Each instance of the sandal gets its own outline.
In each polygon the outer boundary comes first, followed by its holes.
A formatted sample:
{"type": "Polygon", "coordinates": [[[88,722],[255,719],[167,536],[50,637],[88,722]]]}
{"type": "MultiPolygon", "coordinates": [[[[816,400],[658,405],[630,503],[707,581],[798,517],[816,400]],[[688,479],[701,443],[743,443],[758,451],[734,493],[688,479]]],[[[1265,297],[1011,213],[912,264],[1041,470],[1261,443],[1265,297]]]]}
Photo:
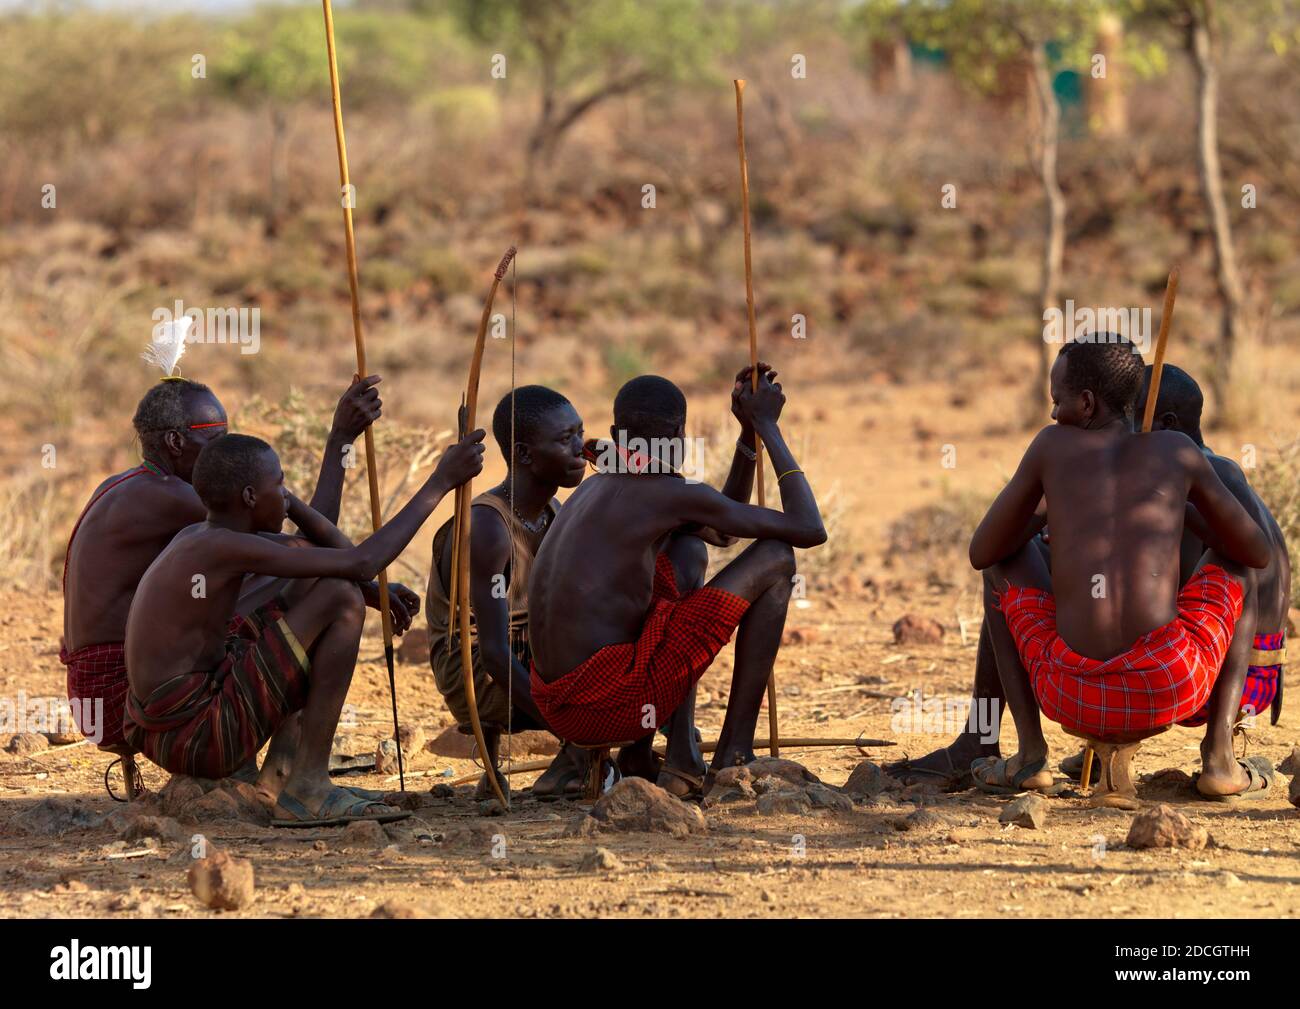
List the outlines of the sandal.
{"type": "Polygon", "coordinates": [[[983,757],[972,762],[970,770],[976,787],[987,794],[1002,795],[1009,795],[1027,791],[1042,791],[1051,786],[1051,782],[1042,785],[1030,786],[1025,783],[1043,772],[1046,765],[1046,759],[1042,758],[1025,765],[1008,778],[1007,771],[1008,759],[998,757],[983,757]]]}
{"type": "Polygon", "coordinates": [[[300,801],[282,790],[275,807],[291,816],[271,819],[271,827],[298,828],[338,826],[362,820],[372,820],[382,824],[401,820],[412,816],[409,811],[396,810],[379,802],[359,797],[342,787],[333,787],[314,814],[300,801]],[[366,812],[371,809],[383,811],[366,812]]]}
{"type": "Polygon", "coordinates": [[[665,764],[660,767],[659,780],[655,783],[674,797],[684,802],[700,801],[705,795],[705,779],[665,764]],[[665,775],[684,783],[688,786],[685,792],[678,792],[666,786],[662,780],[665,775]]]}
{"type": "Polygon", "coordinates": [[[1192,785],[1201,800],[1226,803],[1234,803],[1242,801],[1252,801],[1269,796],[1273,792],[1277,777],[1277,772],[1270,761],[1260,755],[1241,760],[1237,763],[1247,772],[1248,783],[1245,789],[1236,793],[1218,795],[1206,794],[1199,789],[1198,784],[1202,772],[1197,772],[1192,775],[1192,785]]]}

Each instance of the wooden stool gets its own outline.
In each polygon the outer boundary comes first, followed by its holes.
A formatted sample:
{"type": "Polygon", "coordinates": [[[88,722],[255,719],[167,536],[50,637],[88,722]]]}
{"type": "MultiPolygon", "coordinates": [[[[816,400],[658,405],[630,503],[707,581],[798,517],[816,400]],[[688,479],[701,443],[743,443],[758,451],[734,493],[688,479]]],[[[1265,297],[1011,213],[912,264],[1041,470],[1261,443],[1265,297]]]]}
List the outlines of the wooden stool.
{"type": "Polygon", "coordinates": [[[1065,728],[1067,733],[1085,740],[1084,764],[1080,780],[1082,789],[1087,789],[1090,781],[1092,757],[1100,761],[1100,779],[1096,788],[1092,790],[1088,803],[1092,807],[1116,808],[1133,811],[1141,808],[1132,776],[1133,760],[1143,740],[1167,730],[1165,726],[1125,740],[1101,741],[1065,728]]]}
{"type": "MultiPolygon", "coordinates": [[[[586,744],[573,742],[573,746],[588,752],[590,761],[584,793],[584,800],[596,802],[604,792],[604,776],[602,772],[605,763],[610,760],[611,749],[632,745],[630,741],[609,742],[586,744]]],[[[619,780],[616,773],[615,781],[619,780]]]]}

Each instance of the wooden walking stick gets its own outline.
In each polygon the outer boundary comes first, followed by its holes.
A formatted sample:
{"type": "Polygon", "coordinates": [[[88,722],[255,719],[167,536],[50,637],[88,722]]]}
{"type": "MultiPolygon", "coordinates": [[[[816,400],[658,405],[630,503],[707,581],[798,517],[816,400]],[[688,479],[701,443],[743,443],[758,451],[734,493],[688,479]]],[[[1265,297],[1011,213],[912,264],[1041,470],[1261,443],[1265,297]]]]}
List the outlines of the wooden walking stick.
{"type": "MultiPolygon", "coordinates": [[[[743,95],[745,80],[736,78],[733,82],[735,88],[738,144],[742,200],[742,210],[747,310],[750,350],[752,390],[758,389],[758,360],[756,319],[753,290],[748,175],[744,128],[743,95]]],[[[774,757],[780,757],[780,744],[775,675],[773,670],[769,677],[767,688],[769,723],[769,752],[774,757]]],[[[763,443],[755,431],[755,473],[758,507],[765,507],[765,497],[763,463],[763,443]]]]}
{"type": "MultiPolygon", "coordinates": [[[[470,478],[458,490],[453,528],[453,559],[454,605],[457,618],[464,685],[475,739],[494,793],[505,811],[509,809],[509,803],[498,780],[494,763],[490,758],[478,711],[470,636],[469,568],[472,487],[470,478]]],[[[475,429],[480,376],[486,336],[496,292],[516,251],[512,245],[500,261],[482,311],[467,383],[463,413],[462,435],[475,429]]]]}
{"type": "MultiPolygon", "coordinates": [[[[1159,331],[1157,338],[1152,374],[1148,389],[1141,429],[1143,433],[1150,432],[1154,419],[1172,316],[1179,283],[1179,268],[1175,265],[1168,276],[1159,331]]],[[[1083,767],[1080,785],[1085,789],[1090,788],[1090,778],[1094,754],[1091,746],[1085,744],[1083,767]]]]}
{"type": "MultiPolygon", "coordinates": [[[[358,271],[352,213],[353,191],[350,182],[342,115],[332,12],[330,0],[322,0],[331,87],[336,144],[338,157],[350,295],[358,375],[362,377],[368,374],[365,343],[360,314],[358,271]]],[[[387,574],[383,569],[378,576],[380,611],[393,717],[394,739],[396,743],[401,790],[405,791],[403,762],[396,697],[393,632],[387,574]]],[[[373,428],[368,425],[364,432],[372,526],[376,532],[382,526],[382,519],[373,428]]]]}

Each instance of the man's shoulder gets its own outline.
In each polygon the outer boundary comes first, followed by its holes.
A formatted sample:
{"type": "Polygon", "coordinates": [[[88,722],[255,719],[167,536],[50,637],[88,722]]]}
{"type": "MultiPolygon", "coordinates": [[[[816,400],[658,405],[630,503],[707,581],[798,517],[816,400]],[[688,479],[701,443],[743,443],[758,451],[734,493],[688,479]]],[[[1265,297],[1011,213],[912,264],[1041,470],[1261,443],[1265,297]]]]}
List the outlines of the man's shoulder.
{"type": "Polygon", "coordinates": [[[1206,449],[1204,453],[1214,471],[1225,484],[1231,486],[1235,483],[1249,487],[1249,482],[1245,475],[1244,471],[1235,461],[1206,449]]]}

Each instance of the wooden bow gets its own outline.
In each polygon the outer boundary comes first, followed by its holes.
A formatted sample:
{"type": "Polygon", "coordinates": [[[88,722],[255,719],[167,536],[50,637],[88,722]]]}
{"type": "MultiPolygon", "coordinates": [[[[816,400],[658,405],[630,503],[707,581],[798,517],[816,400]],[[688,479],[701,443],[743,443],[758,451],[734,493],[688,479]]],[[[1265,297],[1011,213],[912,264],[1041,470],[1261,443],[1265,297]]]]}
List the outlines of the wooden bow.
{"type": "MultiPolygon", "coordinates": [[[[353,199],[348,168],[336,55],[331,0],[322,0],[325,27],[337,151],[339,166],[347,263],[358,377],[367,376],[366,350],[360,312],[358,270],[352,213],[353,199]]],[[[401,790],[404,791],[404,770],[395,687],[395,666],[392,622],[387,574],[385,569],[378,574],[379,598],[385,657],[388,675],[401,790]]],[[[367,426],[364,432],[370,504],[373,531],[378,531],[382,523],[382,507],[380,501],[375,444],[372,426],[367,426]]]]}
{"type": "MultiPolygon", "coordinates": [[[[509,804],[499,782],[489,754],[479,715],[474,681],[470,629],[469,572],[469,546],[471,522],[472,478],[456,489],[451,578],[449,597],[449,627],[458,626],[464,683],[475,739],[494,793],[504,809],[509,809],[509,804]]],[[[486,336],[496,292],[517,250],[512,245],[500,261],[485,302],[478,329],[466,388],[461,436],[475,429],[479,386],[486,336]]]]}
{"type": "MultiPolygon", "coordinates": [[[[744,258],[751,367],[752,389],[757,392],[759,378],[755,304],[753,290],[748,175],[744,128],[743,95],[745,80],[736,78],[733,82],[735,88],[738,143],[742,197],[742,208],[744,247],[744,258]]],[[[780,757],[780,745],[775,676],[773,671],[769,676],[767,687],[769,722],[769,753],[775,757],[780,757]]],[[[765,497],[763,463],[763,447],[761,439],[755,431],[755,473],[758,507],[765,507],[765,497]]]]}

